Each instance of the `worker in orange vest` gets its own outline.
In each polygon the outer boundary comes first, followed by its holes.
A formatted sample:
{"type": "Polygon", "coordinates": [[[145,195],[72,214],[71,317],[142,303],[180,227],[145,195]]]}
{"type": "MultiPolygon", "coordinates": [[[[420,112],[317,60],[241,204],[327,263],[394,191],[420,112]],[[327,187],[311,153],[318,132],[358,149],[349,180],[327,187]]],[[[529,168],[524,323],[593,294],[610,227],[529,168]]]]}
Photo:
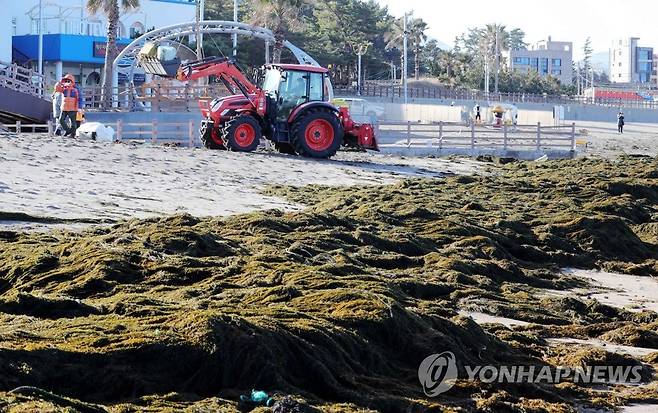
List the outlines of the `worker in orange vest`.
{"type": "Polygon", "coordinates": [[[60,82],[62,89],[62,110],[60,119],[60,123],[65,132],[65,136],[75,136],[77,128],[77,124],[76,119],[78,111],[82,109],[83,103],[83,98],[82,93],[75,83],[75,77],[71,74],[66,74],[60,82]]]}

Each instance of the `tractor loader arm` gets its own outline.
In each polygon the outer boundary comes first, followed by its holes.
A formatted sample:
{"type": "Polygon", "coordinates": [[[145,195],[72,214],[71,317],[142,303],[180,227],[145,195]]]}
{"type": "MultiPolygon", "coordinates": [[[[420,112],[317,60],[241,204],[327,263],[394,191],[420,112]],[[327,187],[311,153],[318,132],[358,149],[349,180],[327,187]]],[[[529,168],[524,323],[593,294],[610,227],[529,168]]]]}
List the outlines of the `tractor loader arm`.
{"type": "Polygon", "coordinates": [[[183,64],[179,67],[176,78],[181,81],[190,81],[215,75],[226,85],[230,85],[229,90],[239,91],[247,97],[258,92],[258,87],[252,83],[243,73],[232,59],[213,57],[183,64]]]}

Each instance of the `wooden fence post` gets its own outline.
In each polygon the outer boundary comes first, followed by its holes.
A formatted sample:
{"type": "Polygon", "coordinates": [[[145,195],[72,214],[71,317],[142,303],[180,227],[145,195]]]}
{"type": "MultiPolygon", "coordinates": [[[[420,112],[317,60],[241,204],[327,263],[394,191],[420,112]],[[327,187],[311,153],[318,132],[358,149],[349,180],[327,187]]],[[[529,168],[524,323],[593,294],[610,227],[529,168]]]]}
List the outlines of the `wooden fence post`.
{"type": "Polygon", "coordinates": [[[537,124],[537,132],[536,147],[537,151],[540,151],[541,149],[541,124],[539,121],[537,124]]]}
{"type": "Polygon", "coordinates": [[[407,146],[410,147],[411,145],[410,134],[411,136],[411,121],[407,121],[407,146]]]}
{"type": "Polygon", "coordinates": [[[188,129],[189,147],[194,149],[195,145],[194,128],[194,122],[193,120],[189,120],[188,125],[188,129]]]}
{"type": "Polygon", "coordinates": [[[475,124],[473,121],[471,124],[471,156],[474,156],[475,144],[475,124]]]}
{"type": "Polygon", "coordinates": [[[117,122],[117,128],[116,135],[117,133],[116,140],[119,142],[121,142],[123,138],[122,136],[123,132],[123,121],[120,119],[118,119],[117,122]]]}
{"type": "Polygon", "coordinates": [[[443,121],[440,121],[439,124],[439,148],[442,149],[443,131],[443,121]]]}
{"type": "Polygon", "coordinates": [[[153,119],[152,122],[152,137],[151,139],[153,144],[157,143],[157,135],[158,123],[157,119],[153,119]]]}
{"type": "Polygon", "coordinates": [[[503,125],[504,141],[504,150],[507,151],[508,147],[508,133],[507,124],[505,124],[503,125]]]}
{"type": "Polygon", "coordinates": [[[571,126],[571,150],[574,151],[576,150],[576,125],[574,121],[571,126]]]}

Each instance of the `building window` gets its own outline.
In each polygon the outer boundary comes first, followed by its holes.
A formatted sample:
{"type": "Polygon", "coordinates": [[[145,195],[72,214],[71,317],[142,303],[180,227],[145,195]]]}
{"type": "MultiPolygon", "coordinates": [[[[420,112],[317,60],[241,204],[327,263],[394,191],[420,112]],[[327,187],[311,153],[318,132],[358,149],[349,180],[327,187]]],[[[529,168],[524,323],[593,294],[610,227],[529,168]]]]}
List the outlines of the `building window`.
{"type": "Polygon", "coordinates": [[[89,21],[87,25],[87,34],[91,36],[100,36],[101,34],[102,29],[102,25],[100,21],[89,21]]]}
{"type": "Polygon", "coordinates": [[[561,76],[562,74],[562,70],[558,68],[555,68],[551,70],[551,74],[557,76],[561,76]]]}
{"type": "Polygon", "coordinates": [[[560,59],[552,59],[552,66],[557,66],[561,67],[562,65],[562,60],[560,59]]]}
{"type": "Polygon", "coordinates": [[[514,64],[521,65],[529,65],[530,63],[530,58],[524,57],[515,57],[514,60],[514,64]]]}
{"type": "Polygon", "coordinates": [[[541,60],[540,58],[541,68],[541,74],[548,74],[548,58],[542,58],[541,60]]]}

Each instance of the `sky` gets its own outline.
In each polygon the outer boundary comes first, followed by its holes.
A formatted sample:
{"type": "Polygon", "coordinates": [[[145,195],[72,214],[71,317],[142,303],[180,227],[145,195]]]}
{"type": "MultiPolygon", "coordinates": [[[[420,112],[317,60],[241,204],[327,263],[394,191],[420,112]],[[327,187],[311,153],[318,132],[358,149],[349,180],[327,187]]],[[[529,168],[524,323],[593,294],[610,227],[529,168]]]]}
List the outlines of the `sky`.
{"type": "Polygon", "coordinates": [[[574,42],[574,60],[582,59],[582,48],[586,38],[590,35],[595,53],[608,51],[613,40],[622,37],[640,37],[640,45],[658,49],[658,31],[655,26],[658,19],[658,0],[619,0],[615,1],[587,0],[510,0],[498,2],[482,0],[465,0],[455,1],[433,0],[375,0],[381,4],[387,6],[392,15],[401,16],[407,11],[413,11],[415,17],[420,17],[429,24],[428,35],[452,46],[456,36],[464,32],[470,27],[476,27],[491,23],[499,23],[511,28],[520,27],[526,34],[526,42],[532,43],[544,39],[551,35],[553,40],[574,42]]]}

